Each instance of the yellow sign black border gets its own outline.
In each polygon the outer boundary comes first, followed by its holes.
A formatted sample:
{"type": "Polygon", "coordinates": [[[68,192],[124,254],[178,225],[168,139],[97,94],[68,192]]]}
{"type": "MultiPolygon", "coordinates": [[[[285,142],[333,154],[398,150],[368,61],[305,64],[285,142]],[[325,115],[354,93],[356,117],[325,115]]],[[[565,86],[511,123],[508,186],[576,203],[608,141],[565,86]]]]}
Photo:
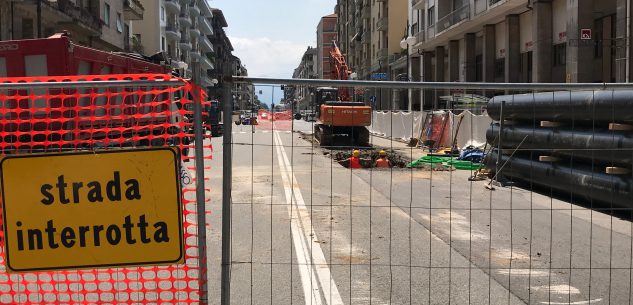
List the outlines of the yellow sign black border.
{"type": "Polygon", "coordinates": [[[182,193],[182,187],[180,173],[180,157],[177,148],[173,147],[161,147],[157,148],[121,149],[112,150],[92,151],[84,151],[53,153],[42,153],[23,155],[12,155],[3,157],[0,161],[0,189],[2,201],[1,205],[3,222],[2,229],[6,236],[7,213],[4,186],[4,173],[3,168],[5,160],[14,159],[39,158],[45,157],[75,155],[85,155],[89,154],[94,155],[125,153],[147,151],[154,151],[169,150],[174,156],[174,168],[176,180],[177,197],[176,201],[178,213],[178,222],[179,255],[177,259],[165,261],[151,261],[110,264],[59,266],[46,268],[24,268],[18,269],[12,268],[10,264],[8,240],[5,235],[3,239],[4,245],[4,259],[7,272],[13,273],[30,272],[55,271],[60,270],[72,270],[113,267],[116,268],[179,264],[183,262],[184,257],[183,214],[182,193]]]}

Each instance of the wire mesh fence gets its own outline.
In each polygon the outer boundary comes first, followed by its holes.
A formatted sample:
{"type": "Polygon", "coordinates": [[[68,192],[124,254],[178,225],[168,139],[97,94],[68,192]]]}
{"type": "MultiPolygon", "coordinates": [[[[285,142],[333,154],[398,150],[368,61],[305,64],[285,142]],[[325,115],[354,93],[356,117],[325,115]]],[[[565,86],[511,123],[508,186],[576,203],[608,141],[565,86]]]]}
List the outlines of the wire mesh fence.
{"type": "MultiPolygon", "coordinates": [[[[193,124],[194,103],[207,104],[202,91],[191,83],[165,75],[124,75],[0,78],[0,147],[3,156],[85,151],[94,152],[153,147],[172,147],[178,151],[180,172],[178,176],[181,185],[184,251],[184,264],[160,266],[98,268],[90,269],[9,273],[6,267],[5,242],[13,232],[0,232],[0,304],[198,304],[206,291],[206,271],[200,263],[198,252],[204,246],[197,240],[198,232],[197,203],[209,198],[196,198],[195,189],[200,180],[195,174],[196,166],[201,166],[195,159],[196,148],[205,155],[203,159],[210,159],[210,143],[206,141],[202,150],[193,143],[193,130],[204,126],[193,124]]],[[[121,231],[116,234],[107,227],[108,241],[102,236],[100,249],[107,251],[114,249],[111,239],[121,238],[121,231]]],[[[62,231],[54,234],[59,241],[62,231]]]]}
{"type": "Polygon", "coordinates": [[[630,112],[633,88],[626,84],[525,84],[419,83],[245,79],[239,81],[285,87],[286,96],[274,100],[277,110],[251,112],[258,125],[235,125],[232,136],[233,159],[232,228],[231,267],[231,304],[630,304],[632,293],[633,233],[630,112]],[[364,131],[348,127],[362,124],[365,106],[372,106],[368,143],[353,142],[355,133],[364,131]],[[337,101],[337,95],[322,100],[323,92],[352,91],[350,101],[337,101]],[[348,116],[348,123],[336,122],[332,116],[348,116]],[[323,136],[332,135],[335,140],[323,146],[323,136]],[[384,154],[388,162],[379,163],[384,154]]]}

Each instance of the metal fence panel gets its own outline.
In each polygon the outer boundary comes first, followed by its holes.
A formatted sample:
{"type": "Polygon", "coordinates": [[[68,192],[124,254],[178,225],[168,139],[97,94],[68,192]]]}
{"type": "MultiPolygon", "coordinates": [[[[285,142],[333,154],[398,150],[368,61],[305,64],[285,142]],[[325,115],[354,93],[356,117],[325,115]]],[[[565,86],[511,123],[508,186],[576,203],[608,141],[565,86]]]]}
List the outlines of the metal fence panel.
{"type": "MultiPolygon", "coordinates": [[[[632,294],[633,226],[631,157],[633,148],[629,143],[631,123],[628,117],[633,87],[629,84],[511,84],[382,82],[246,78],[237,77],[235,81],[275,87],[284,86],[286,91],[323,86],[354,88],[353,100],[384,107],[372,113],[370,145],[354,145],[341,140],[323,148],[314,138],[314,129],[319,122],[292,119],[294,114],[315,110],[310,102],[295,101],[290,94],[272,101],[278,106],[282,98],[290,102],[273,111],[258,111],[258,125],[235,125],[230,144],[233,150],[231,219],[226,219],[232,228],[231,304],[630,304],[632,294]],[[458,159],[451,151],[458,147],[462,152],[469,146],[488,156],[481,163],[458,159]],[[373,166],[380,150],[386,151],[393,167],[384,169],[373,166]],[[362,169],[349,168],[351,151],[360,149],[362,169]],[[504,102],[504,107],[487,103],[491,97],[504,102]],[[574,105],[573,97],[578,94],[587,97],[574,105]],[[416,112],[406,112],[410,99],[416,112]],[[472,102],[485,95],[485,103],[472,102]]],[[[270,100],[270,96],[259,96],[259,100],[270,100]]]]}
{"type": "Polygon", "coordinates": [[[194,173],[196,165],[195,151],[205,151],[204,159],[210,159],[210,143],[206,141],[202,150],[194,145],[192,135],[195,127],[192,121],[194,103],[204,103],[204,94],[200,89],[182,79],[175,79],[168,75],[143,75],[56,76],[16,78],[0,78],[0,148],[3,155],[79,151],[93,151],[140,147],[176,147],[180,153],[184,230],[185,264],[181,265],[58,271],[6,274],[2,247],[0,255],[0,304],[199,304],[200,292],[207,280],[199,277],[207,271],[200,268],[198,253],[201,246],[197,238],[197,202],[204,202],[206,198],[196,198],[195,187],[199,182],[194,173]]]}

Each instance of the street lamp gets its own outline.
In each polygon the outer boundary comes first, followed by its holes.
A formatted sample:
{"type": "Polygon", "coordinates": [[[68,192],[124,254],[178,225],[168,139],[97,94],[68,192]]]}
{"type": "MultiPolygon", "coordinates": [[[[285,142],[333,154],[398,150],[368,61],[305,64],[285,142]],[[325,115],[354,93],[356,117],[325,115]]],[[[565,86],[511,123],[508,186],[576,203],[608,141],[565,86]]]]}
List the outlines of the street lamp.
{"type": "MultiPolygon", "coordinates": [[[[401,48],[407,50],[406,54],[407,58],[406,62],[407,64],[407,69],[406,73],[407,77],[407,81],[411,81],[410,72],[410,46],[416,43],[416,38],[411,35],[411,30],[410,25],[408,20],[407,25],[404,36],[400,43],[401,48]]],[[[412,111],[411,96],[410,98],[411,92],[409,88],[407,91],[407,97],[408,111],[412,111]]]]}

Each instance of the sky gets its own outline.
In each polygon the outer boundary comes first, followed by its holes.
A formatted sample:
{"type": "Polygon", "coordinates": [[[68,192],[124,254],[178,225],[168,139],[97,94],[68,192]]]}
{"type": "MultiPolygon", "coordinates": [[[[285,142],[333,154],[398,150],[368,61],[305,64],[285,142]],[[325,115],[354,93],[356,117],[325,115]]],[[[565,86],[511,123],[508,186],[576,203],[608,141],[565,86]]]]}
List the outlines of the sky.
{"type": "MultiPolygon", "coordinates": [[[[336,0],[209,0],[211,7],[218,8],[222,10],[229,26],[225,29],[235,50],[233,54],[241,59],[243,64],[248,70],[249,76],[260,77],[291,78],[294,70],[299,64],[302,56],[308,46],[316,46],[316,29],[321,17],[333,13],[336,0]]],[[[257,87],[263,92],[259,99],[270,104],[273,93],[270,87],[257,87]]],[[[278,102],[282,94],[280,90],[274,90],[274,101],[278,102]]]]}

